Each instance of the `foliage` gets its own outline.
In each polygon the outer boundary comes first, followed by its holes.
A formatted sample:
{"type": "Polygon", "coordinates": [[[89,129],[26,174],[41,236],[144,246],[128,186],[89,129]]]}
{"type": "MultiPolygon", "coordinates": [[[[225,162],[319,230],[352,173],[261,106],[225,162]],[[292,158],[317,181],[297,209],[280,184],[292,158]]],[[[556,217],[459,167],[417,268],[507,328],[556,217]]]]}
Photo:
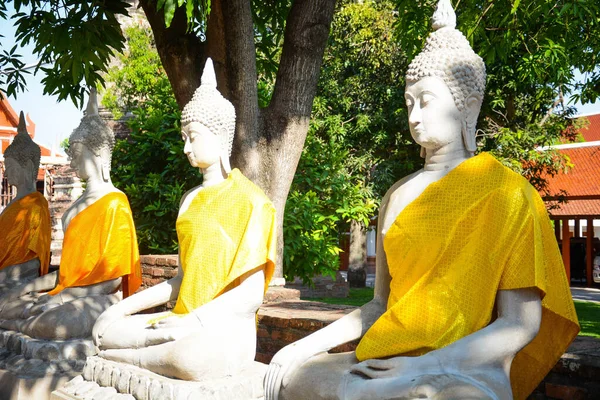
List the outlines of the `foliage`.
{"type": "MultiPolygon", "coordinates": [[[[76,104],[82,105],[84,89],[82,82],[86,85],[91,86],[103,81],[100,73],[107,71],[109,58],[117,51],[123,50],[124,41],[116,15],[127,15],[127,3],[119,0],[82,2],[74,0],[14,0],[15,14],[10,17],[15,21],[17,43],[23,46],[33,41],[34,53],[38,58],[38,64],[35,71],[42,70],[46,75],[42,80],[44,87],[44,94],[57,94],[59,101],[69,98],[76,104]]],[[[24,89],[24,73],[22,64],[13,64],[18,55],[13,50],[0,59],[0,70],[9,62],[12,67],[11,74],[6,76],[0,83],[10,96],[24,89]]],[[[7,13],[3,10],[1,17],[6,19],[7,13]]],[[[2,9],[6,10],[6,0],[2,3],[2,9]]]]}
{"type": "Polygon", "coordinates": [[[160,59],[154,45],[152,33],[149,29],[136,26],[132,26],[124,30],[127,41],[127,50],[118,56],[118,62],[110,68],[106,77],[107,83],[107,89],[102,98],[103,105],[111,110],[115,118],[120,118],[125,110],[133,110],[151,98],[171,96],[171,86],[162,67],[160,59]]]}
{"type": "Polygon", "coordinates": [[[312,128],[307,138],[303,154],[298,167],[286,205],[284,227],[284,270],[286,279],[293,280],[296,276],[301,278],[305,283],[309,283],[312,277],[321,274],[333,275],[338,268],[339,260],[339,236],[342,226],[347,228],[350,221],[355,220],[367,225],[376,207],[371,189],[365,186],[360,178],[362,167],[360,160],[350,158],[347,150],[334,141],[327,142],[317,136],[312,128]]]}
{"type": "MultiPolygon", "coordinates": [[[[569,167],[569,159],[555,151],[542,152],[533,150],[537,147],[576,139],[572,133],[580,122],[570,119],[574,111],[563,103],[568,94],[574,101],[579,100],[583,103],[594,102],[600,93],[600,72],[597,68],[600,51],[600,2],[584,0],[555,1],[549,0],[522,1],[506,0],[487,1],[467,0],[458,2],[457,26],[466,36],[475,50],[485,60],[488,76],[486,94],[478,126],[484,137],[481,149],[494,152],[505,164],[522,173],[541,191],[548,189],[545,178],[569,167]],[[573,75],[576,68],[586,75],[584,82],[576,82],[573,75]]],[[[430,19],[438,0],[416,1],[396,0],[398,16],[396,33],[400,44],[411,60],[421,48],[430,30],[430,19]]]]}
{"type": "Polygon", "coordinates": [[[390,2],[376,2],[368,1],[361,3],[346,1],[339,5],[333,21],[328,47],[325,53],[317,95],[313,103],[311,126],[286,205],[284,225],[284,270],[287,280],[299,275],[307,284],[309,278],[317,274],[333,274],[339,267],[339,240],[342,233],[347,232],[351,220],[366,226],[375,213],[382,194],[395,180],[411,171],[420,162],[414,158],[419,152],[409,141],[404,103],[401,71],[405,61],[400,50],[393,40],[393,12],[390,2]]]}
{"type": "Polygon", "coordinates": [[[177,251],[177,239],[175,225],[181,197],[188,190],[201,183],[201,175],[189,163],[183,152],[183,143],[180,137],[180,113],[166,76],[162,70],[160,61],[152,44],[152,36],[148,30],[138,27],[126,29],[128,40],[128,51],[119,58],[123,65],[112,68],[107,77],[109,84],[103,100],[114,112],[121,112],[125,106],[133,112],[128,124],[132,131],[128,139],[118,141],[113,152],[113,169],[111,174],[115,185],[123,190],[128,196],[132,209],[142,253],[172,254],[177,251]]]}

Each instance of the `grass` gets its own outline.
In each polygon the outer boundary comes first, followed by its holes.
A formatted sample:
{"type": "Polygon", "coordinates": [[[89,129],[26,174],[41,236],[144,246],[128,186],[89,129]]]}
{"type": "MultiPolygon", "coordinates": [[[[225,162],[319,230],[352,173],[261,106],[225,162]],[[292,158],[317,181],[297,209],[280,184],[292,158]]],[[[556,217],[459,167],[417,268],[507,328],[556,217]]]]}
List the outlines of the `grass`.
{"type": "Polygon", "coordinates": [[[374,293],[374,288],[350,288],[349,295],[347,298],[308,298],[304,300],[316,301],[325,303],[329,304],[348,305],[357,306],[359,307],[363,305],[373,299],[374,293]]]}
{"type": "MultiPolygon", "coordinates": [[[[594,337],[600,339],[600,304],[596,303],[574,300],[575,306],[581,327],[580,335],[594,337]]],[[[361,306],[369,301],[373,298],[373,288],[350,288],[349,297],[345,298],[316,298],[307,300],[323,302],[329,304],[335,304],[361,306]]]]}
{"type": "Polygon", "coordinates": [[[597,338],[600,338],[600,304],[598,303],[588,302],[575,300],[574,302],[582,332],[578,333],[582,336],[589,336],[597,338]]]}

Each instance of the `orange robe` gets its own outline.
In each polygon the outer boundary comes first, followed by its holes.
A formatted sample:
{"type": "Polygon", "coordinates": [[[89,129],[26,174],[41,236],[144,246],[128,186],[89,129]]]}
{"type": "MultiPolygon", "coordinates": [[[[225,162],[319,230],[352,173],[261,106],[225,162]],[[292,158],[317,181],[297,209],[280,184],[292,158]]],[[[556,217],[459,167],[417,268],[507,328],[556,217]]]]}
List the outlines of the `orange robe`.
{"type": "Polygon", "coordinates": [[[0,215],[0,269],[29,261],[35,258],[39,258],[41,267],[40,274],[47,274],[50,261],[51,225],[48,204],[43,195],[38,192],[34,192],[10,204],[0,215]]]}
{"type": "Polygon", "coordinates": [[[188,209],[179,216],[176,224],[179,242],[181,266],[184,273],[177,302],[173,310],[174,314],[186,314],[239,285],[241,276],[258,268],[264,268],[265,280],[265,292],[273,274],[276,252],[275,209],[262,190],[242,175],[239,170],[233,169],[225,181],[216,185],[201,189],[192,201],[188,209]]]}
{"type": "Polygon", "coordinates": [[[536,190],[522,177],[502,165],[489,154],[483,153],[462,163],[443,178],[432,184],[399,214],[384,238],[384,248],[392,278],[387,310],[364,335],[355,352],[359,360],[405,355],[417,356],[448,345],[487,326],[492,321],[497,291],[524,288],[537,288],[542,298],[542,320],[539,332],[532,342],[517,354],[512,364],[510,380],[515,400],[526,398],[556,363],[580,330],[562,260],[544,204],[536,190]]]}
{"type": "Polygon", "coordinates": [[[70,222],[65,233],[61,261],[59,271],[59,281],[56,287],[47,294],[54,295],[69,287],[87,286],[118,278],[123,276],[123,290],[124,298],[134,293],[141,284],[141,268],[136,233],[131,211],[127,197],[123,193],[113,192],[102,197],[75,216],[70,222]]]}

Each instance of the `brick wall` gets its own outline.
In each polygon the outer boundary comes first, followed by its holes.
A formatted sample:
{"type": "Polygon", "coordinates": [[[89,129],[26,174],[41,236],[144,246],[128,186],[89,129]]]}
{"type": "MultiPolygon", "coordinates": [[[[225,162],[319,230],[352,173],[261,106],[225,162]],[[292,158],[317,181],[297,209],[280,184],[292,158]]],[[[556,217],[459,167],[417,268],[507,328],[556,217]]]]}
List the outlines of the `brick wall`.
{"type": "MultiPolygon", "coordinates": [[[[142,255],[140,258],[142,273],[142,284],[138,291],[138,292],[174,277],[177,275],[178,267],[177,263],[178,259],[178,255],[142,255]]],[[[172,309],[176,303],[173,302],[168,302],[167,304],[155,307],[146,311],[149,313],[166,311],[172,309]]]]}

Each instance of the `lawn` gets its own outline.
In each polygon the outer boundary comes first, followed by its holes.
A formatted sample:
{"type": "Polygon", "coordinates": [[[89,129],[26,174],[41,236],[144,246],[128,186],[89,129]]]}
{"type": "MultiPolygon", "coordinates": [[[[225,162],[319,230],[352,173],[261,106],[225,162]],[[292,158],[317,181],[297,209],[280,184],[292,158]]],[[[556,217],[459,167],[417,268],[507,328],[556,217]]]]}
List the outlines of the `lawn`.
{"type": "Polygon", "coordinates": [[[575,306],[581,328],[580,336],[589,336],[597,338],[600,338],[600,304],[598,303],[588,302],[575,300],[575,306]]]}
{"type": "MultiPolygon", "coordinates": [[[[574,302],[581,327],[580,335],[600,338],[600,304],[596,303],[575,300],[574,302]]],[[[332,304],[339,304],[346,305],[361,306],[369,301],[373,298],[373,288],[350,288],[349,298],[323,298],[307,299],[305,300],[317,301],[332,304]]]]}

